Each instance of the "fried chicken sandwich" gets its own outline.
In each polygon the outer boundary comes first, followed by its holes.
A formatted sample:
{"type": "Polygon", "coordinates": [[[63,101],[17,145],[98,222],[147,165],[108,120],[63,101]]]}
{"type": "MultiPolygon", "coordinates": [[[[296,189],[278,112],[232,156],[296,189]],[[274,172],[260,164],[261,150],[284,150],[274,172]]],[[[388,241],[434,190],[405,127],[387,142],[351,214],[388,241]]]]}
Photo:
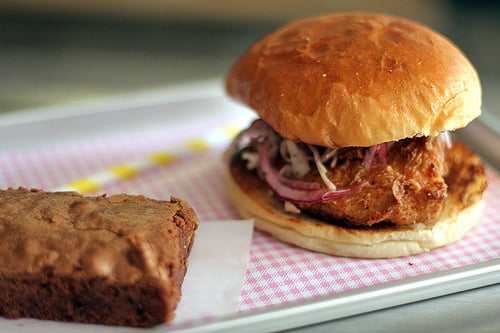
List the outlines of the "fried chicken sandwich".
{"type": "Polygon", "coordinates": [[[427,27],[401,18],[377,14],[341,13],[295,21],[258,40],[236,64],[229,73],[226,83],[227,94],[252,108],[260,117],[238,135],[226,153],[228,159],[227,188],[232,201],[242,216],[255,218],[256,227],[283,241],[311,250],[341,256],[368,258],[386,258],[413,255],[452,243],[464,236],[480,219],[486,180],[481,159],[448,132],[464,127],[481,113],[481,88],[477,73],[463,53],[449,40],[427,27]]]}

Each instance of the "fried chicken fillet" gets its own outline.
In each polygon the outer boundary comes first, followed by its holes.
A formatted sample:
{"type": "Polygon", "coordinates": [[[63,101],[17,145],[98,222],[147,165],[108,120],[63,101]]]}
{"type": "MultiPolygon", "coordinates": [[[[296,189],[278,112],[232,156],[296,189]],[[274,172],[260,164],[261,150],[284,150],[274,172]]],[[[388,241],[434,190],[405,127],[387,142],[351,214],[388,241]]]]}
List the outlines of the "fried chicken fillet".
{"type": "MultiPolygon", "coordinates": [[[[400,225],[434,222],[438,219],[447,196],[447,185],[445,179],[449,170],[444,158],[445,154],[445,143],[438,138],[423,137],[414,139],[406,139],[394,144],[386,154],[386,163],[375,163],[369,170],[363,166],[363,148],[345,148],[340,150],[337,164],[335,168],[328,169],[327,177],[339,188],[348,188],[361,184],[366,184],[350,195],[336,199],[312,204],[299,204],[298,207],[328,220],[336,220],[348,225],[367,226],[382,222],[400,225]]],[[[308,181],[321,181],[318,173],[314,172],[308,177],[308,181]]]]}

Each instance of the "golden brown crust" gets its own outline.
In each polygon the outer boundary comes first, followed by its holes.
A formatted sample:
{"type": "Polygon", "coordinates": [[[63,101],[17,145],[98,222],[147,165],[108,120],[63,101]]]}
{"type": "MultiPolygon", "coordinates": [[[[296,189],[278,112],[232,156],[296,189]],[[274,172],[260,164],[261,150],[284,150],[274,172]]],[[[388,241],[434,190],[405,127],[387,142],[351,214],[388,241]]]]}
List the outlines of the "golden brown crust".
{"type": "Polygon", "coordinates": [[[253,45],[232,69],[227,79],[226,87],[230,95],[248,105],[263,119],[285,138],[328,147],[339,146],[368,146],[418,135],[433,136],[444,130],[452,130],[463,127],[480,114],[481,90],[476,71],[460,50],[447,39],[426,27],[403,19],[383,15],[361,14],[333,14],[294,22],[266,36],[253,45]]]}
{"type": "Polygon", "coordinates": [[[412,225],[377,225],[367,228],[348,227],[332,223],[304,214],[285,213],[283,209],[283,202],[275,198],[265,184],[253,173],[245,169],[244,165],[234,160],[227,175],[227,188],[232,202],[243,217],[254,218],[256,228],[268,232],[278,239],[311,250],[341,256],[368,258],[387,258],[411,255],[423,252],[452,243],[464,236],[478,221],[483,207],[483,194],[486,187],[486,177],[479,158],[462,145],[457,145],[455,151],[447,160],[450,170],[464,169],[469,171],[459,172],[447,178],[449,192],[439,220],[426,224],[420,223],[412,225]]]}

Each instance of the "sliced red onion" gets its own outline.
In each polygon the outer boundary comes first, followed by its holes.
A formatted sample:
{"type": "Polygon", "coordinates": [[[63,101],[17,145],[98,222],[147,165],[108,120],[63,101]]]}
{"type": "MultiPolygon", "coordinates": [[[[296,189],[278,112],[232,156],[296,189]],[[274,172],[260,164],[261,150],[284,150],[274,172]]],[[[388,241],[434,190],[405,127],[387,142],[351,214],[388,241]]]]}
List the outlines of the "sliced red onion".
{"type": "MultiPolygon", "coordinates": [[[[228,162],[234,155],[250,145],[252,141],[264,137],[268,137],[273,142],[273,146],[278,143],[280,139],[276,132],[265,122],[261,119],[256,119],[250,126],[250,127],[242,131],[232,142],[225,152],[223,157],[228,162]]],[[[273,147],[273,155],[277,151],[277,147],[273,147]]]]}
{"type": "Polygon", "coordinates": [[[288,201],[292,203],[315,203],[330,199],[343,197],[353,192],[356,188],[340,190],[321,189],[315,190],[302,190],[292,188],[280,182],[280,176],[278,170],[274,168],[271,164],[269,156],[269,142],[267,138],[265,138],[257,145],[260,163],[259,168],[260,174],[267,184],[277,197],[284,201],[288,201]]]}
{"type": "Polygon", "coordinates": [[[336,166],[338,159],[338,154],[335,154],[330,163],[330,168],[332,168],[332,169],[336,166]]]}
{"type": "Polygon", "coordinates": [[[279,173],[280,177],[285,178],[286,178],[286,176],[291,174],[291,165],[289,164],[285,164],[279,171],[279,173]]]}
{"type": "Polygon", "coordinates": [[[365,183],[346,189],[338,189],[334,191],[329,191],[323,196],[323,200],[337,199],[348,195],[352,193],[358,189],[367,185],[369,184],[366,181],[365,183]]]}
{"type": "Polygon", "coordinates": [[[272,128],[264,121],[261,119],[256,119],[251,125],[250,127],[242,132],[244,135],[241,141],[239,146],[240,150],[247,147],[252,141],[260,137],[267,136],[272,137],[277,135],[272,128]]]}
{"type": "Polygon", "coordinates": [[[376,146],[371,146],[365,154],[363,161],[363,166],[368,170],[370,170],[374,162],[374,161],[378,147],[378,145],[374,145],[376,146]]]}
{"type": "Polygon", "coordinates": [[[279,172],[279,177],[280,175],[279,181],[286,186],[288,186],[295,189],[308,190],[316,190],[321,188],[321,185],[317,182],[309,182],[297,180],[293,180],[286,177],[285,178],[285,174],[291,172],[291,166],[292,165],[288,164],[281,168],[279,172]]]}
{"type": "Polygon", "coordinates": [[[331,159],[336,157],[337,156],[338,148],[328,148],[330,149],[326,149],[324,153],[321,156],[321,162],[324,163],[328,162],[331,159]]]}
{"type": "Polygon", "coordinates": [[[329,162],[327,161],[331,160],[329,166],[329,167],[333,169],[336,165],[338,160],[338,152],[339,148],[328,148],[321,156],[321,162],[324,163],[329,162]]]}
{"type": "Polygon", "coordinates": [[[378,145],[378,149],[377,150],[378,156],[381,162],[385,164],[387,163],[387,158],[386,158],[388,150],[387,145],[386,143],[381,143],[383,144],[378,145]]]}
{"type": "Polygon", "coordinates": [[[384,143],[372,146],[371,146],[365,154],[363,161],[363,165],[367,170],[371,169],[375,160],[375,157],[378,156],[378,157],[383,164],[387,163],[387,158],[386,158],[388,150],[388,146],[387,143],[384,143]]]}

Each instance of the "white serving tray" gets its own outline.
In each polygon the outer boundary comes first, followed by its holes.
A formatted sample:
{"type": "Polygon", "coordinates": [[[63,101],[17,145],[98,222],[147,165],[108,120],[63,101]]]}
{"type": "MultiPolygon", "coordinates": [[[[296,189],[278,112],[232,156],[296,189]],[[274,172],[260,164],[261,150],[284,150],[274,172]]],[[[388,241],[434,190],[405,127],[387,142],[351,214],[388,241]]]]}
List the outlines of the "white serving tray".
{"type": "MultiPolygon", "coordinates": [[[[77,140],[93,137],[105,136],[139,130],[143,131],[149,128],[157,128],[163,124],[174,122],[180,124],[189,122],[192,117],[199,119],[208,119],[215,114],[223,115],[229,120],[245,122],[255,116],[248,110],[230,101],[224,96],[221,81],[210,81],[177,86],[102,100],[29,110],[0,116],[0,151],[54,144],[63,140],[77,140]]],[[[351,316],[377,310],[490,285],[500,283],[500,258],[490,261],[428,274],[420,276],[300,302],[196,322],[189,327],[174,329],[179,332],[202,332],[206,331],[227,332],[261,332],[273,330],[283,330],[351,316]]],[[[494,169],[500,170],[500,137],[492,126],[485,126],[480,119],[456,134],[483,156],[494,169]]],[[[165,331],[166,327],[160,327],[152,331],[165,331]]],[[[488,121],[490,125],[495,121],[488,121]]]]}

